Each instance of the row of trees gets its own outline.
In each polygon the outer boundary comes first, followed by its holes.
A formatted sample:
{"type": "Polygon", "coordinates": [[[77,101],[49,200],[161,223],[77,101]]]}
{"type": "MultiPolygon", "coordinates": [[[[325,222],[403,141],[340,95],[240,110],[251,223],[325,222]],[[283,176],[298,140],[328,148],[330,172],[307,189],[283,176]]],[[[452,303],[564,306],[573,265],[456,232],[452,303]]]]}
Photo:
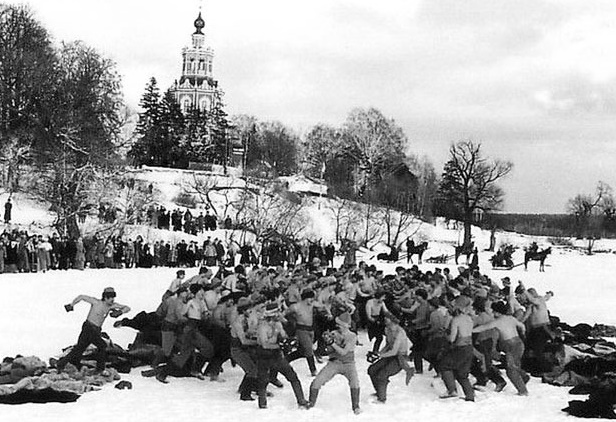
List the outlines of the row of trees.
{"type": "Polygon", "coordinates": [[[52,209],[57,215],[56,226],[61,233],[79,234],[75,217],[92,206],[90,194],[104,175],[109,174],[120,161],[116,153],[121,141],[119,134],[125,119],[120,81],[113,62],[82,42],[63,43],[57,47],[53,45],[47,31],[34,17],[27,6],[0,4],[0,152],[8,188],[15,191],[18,184],[50,202],[52,209]]]}
{"type": "Polygon", "coordinates": [[[287,175],[300,172],[310,177],[322,180],[327,184],[332,194],[342,198],[381,205],[424,216],[432,216],[432,200],[437,184],[437,174],[427,158],[420,159],[407,152],[408,140],[404,132],[393,119],[386,118],[379,110],[373,108],[365,109],[358,108],[351,111],[340,128],[320,123],[309,129],[301,138],[279,122],[260,122],[252,116],[236,116],[232,119],[237,135],[245,150],[245,170],[250,174],[287,175]]]}
{"type": "Polygon", "coordinates": [[[136,132],[136,140],[129,152],[129,156],[135,166],[144,165],[179,168],[187,168],[190,162],[203,162],[220,164],[224,166],[228,165],[230,127],[222,100],[220,91],[216,93],[212,108],[208,110],[202,110],[197,107],[193,107],[184,114],[171,92],[167,90],[162,96],[156,80],[153,76],[147,85],[140,103],[142,111],[139,116],[139,120],[136,132]]]}
{"type": "MultiPolygon", "coordinates": [[[[396,217],[403,220],[411,214],[423,217],[442,216],[464,222],[464,245],[471,245],[471,231],[474,215],[500,209],[505,193],[497,183],[510,173],[513,167],[512,163],[500,160],[489,160],[483,155],[481,144],[468,140],[451,145],[449,157],[440,180],[428,158],[419,159],[407,152],[408,140],[403,130],[391,119],[386,118],[378,109],[352,109],[341,128],[320,124],[310,128],[301,141],[278,123],[274,125],[278,131],[268,130],[272,124],[258,123],[255,118],[241,116],[234,121],[247,152],[247,170],[264,164],[278,174],[287,174],[300,170],[309,176],[324,180],[333,194],[342,198],[380,206],[386,220],[396,217]]],[[[388,233],[388,241],[398,242],[398,233],[388,233]]],[[[407,221],[400,221],[387,228],[406,226],[407,221]]],[[[364,212],[368,214],[372,211],[369,205],[364,212]]]]}

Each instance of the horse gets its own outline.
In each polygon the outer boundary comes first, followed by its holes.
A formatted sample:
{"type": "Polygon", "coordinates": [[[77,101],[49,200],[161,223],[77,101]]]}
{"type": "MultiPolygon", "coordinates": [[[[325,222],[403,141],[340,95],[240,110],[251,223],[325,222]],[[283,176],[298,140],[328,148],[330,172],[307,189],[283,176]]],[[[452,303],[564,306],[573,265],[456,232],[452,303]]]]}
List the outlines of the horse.
{"type": "Polygon", "coordinates": [[[466,255],[466,264],[468,265],[471,256],[475,247],[474,242],[471,242],[469,245],[465,246],[464,244],[455,246],[455,260],[456,266],[458,263],[458,258],[462,255],[466,255]]]}
{"type": "Polygon", "coordinates": [[[409,262],[413,263],[412,256],[413,255],[418,255],[419,263],[420,265],[422,262],[422,257],[423,253],[427,250],[428,246],[428,243],[429,242],[425,241],[420,244],[415,246],[413,246],[407,249],[407,262],[409,262]]]}
{"type": "Polygon", "coordinates": [[[529,261],[540,261],[539,270],[540,272],[544,272],[544,262],[547,257],[551,252],[551,247],[547,247],[549,248],[537,252],[527,251],[525,252],[524,259],[525,270],[527,270],[527,265],[529,261]]]}

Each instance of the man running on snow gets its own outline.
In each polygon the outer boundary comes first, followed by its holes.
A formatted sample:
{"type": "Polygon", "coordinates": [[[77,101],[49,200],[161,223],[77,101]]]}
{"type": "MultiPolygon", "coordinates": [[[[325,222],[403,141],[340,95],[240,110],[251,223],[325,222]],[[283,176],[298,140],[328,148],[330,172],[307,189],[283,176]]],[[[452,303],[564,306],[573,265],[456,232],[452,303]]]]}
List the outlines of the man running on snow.
{"type": "Polygon", "coordinates": [[[130,307],[115,302],[116,293],[112,287],[106,287],[103,292],[100,300],[90,296],[84,295],[79,295],[69,304],[65,305],[66,312],[73,311],[75,305],[83,301],[90,304],[90,310],[86,319],[82,326],[82,330],[79,336],[77,344],[73,347],[69,354],[63,357],[58,361],[56,366],[58,371],[62,371],[68,362],[79,368],[81,367],[81,358],[83,353],[90,344],[94,344],[98,348],[97,361],[97,371],[101,371],[105,369],[106,355],[106,344],[101,335],[102,326],[107,315],[111,314],[111,316],[116,318],[122,314],[130,312],[130,307]]]}

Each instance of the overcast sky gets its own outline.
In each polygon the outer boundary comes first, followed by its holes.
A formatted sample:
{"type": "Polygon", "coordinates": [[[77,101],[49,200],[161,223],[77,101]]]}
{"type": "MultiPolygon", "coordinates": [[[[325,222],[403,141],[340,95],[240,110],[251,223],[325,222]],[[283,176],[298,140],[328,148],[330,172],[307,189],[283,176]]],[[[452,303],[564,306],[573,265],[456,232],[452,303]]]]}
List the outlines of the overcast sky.
{"type": "MultiPolygon", "coordinates": [[[[376,107],[403,127],[410,141],[409,152],[429,157],[440,173],[451,143],[464,138],[482,142],[487,156],[511,160],[516,168],[503,185],[507,193],[505,212],[564,212],[567,199],[579,193],[591,193],[600,179],[616,188],[616,0],[339,0],[204,0],[202,8],[207,42],[215,50],[214,75],[224,91],[229,114],[252,114],[261,120],[278,120],[302,133],[318,122],[340,125],[353,107],[376,107]]],[[[150,77],[155,75],[161,87],[166,88],[181,74],[181,48],[189,44],[200,0],[28,0],[32,9],[57,42],[81,39],[115,61],[122,75],[126,102],[136,107],[150,77]]]]}

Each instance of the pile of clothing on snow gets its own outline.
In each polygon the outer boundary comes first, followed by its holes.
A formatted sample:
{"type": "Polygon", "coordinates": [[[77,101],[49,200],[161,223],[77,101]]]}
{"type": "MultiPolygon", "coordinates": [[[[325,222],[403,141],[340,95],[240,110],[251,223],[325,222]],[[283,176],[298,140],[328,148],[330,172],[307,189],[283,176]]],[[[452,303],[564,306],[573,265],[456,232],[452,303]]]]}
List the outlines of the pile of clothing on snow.
{"type": "Polygon", "coordinates": [[[13,358],[5,357],[0,365],[0,404],[11,404],[59,402],[63,403],[76,401],[83,393],[99,389],[102,385],[120,379],[119,374],[115,369],[109,368],[101,372],[97,372],[92,368],[84,365],[80,370],[69,364],[64,372],[57,372],[36,356],[18,356],[13,358]]]}
{"type": "Polygon", "coordinates": [[[552,348],[554,365],[549,372],[543,372],[542,381],[554,385],[572,387],[569,393],[576,395],[588,395],[588,400],[573,400],[562,410],[573,416],[585,418],[595,418],[616,419],[614,408],[616,404],[616,344],[605,339],[616,337],[616,327],[599,324],[592,326],[585,324],[570,326],[555,319],[552,325],[555,334],[552,348]],[[555,347],[559,343],[561,347],[555,347]]]}

